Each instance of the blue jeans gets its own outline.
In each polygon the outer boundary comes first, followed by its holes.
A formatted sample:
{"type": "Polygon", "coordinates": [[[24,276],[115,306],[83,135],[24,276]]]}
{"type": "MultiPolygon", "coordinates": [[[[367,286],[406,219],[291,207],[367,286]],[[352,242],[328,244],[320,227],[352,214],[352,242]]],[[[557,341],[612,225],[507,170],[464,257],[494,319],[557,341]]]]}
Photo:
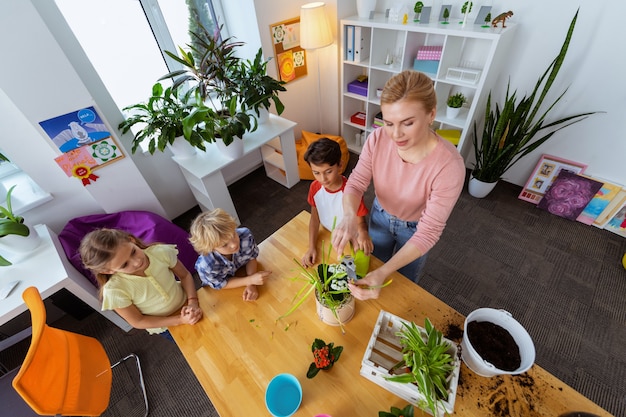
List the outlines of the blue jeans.
{"type": "MultiPolygon", "coordinates": [[[[381,261],[386,262],[411,238],[416,231],[418,226],[418,222],[410,222],[401,220],[385,211],[380,205],[376,197],[373,203],[370,215],[369,228],[369,234],[372,240],[374,246],[373,255],[380,259],[381,261]]],[[[423,254],[422,256],[398,270],[402,274],[417,284],[421,276],[421,271],[426,260],[427,254],[423,254]]]]}

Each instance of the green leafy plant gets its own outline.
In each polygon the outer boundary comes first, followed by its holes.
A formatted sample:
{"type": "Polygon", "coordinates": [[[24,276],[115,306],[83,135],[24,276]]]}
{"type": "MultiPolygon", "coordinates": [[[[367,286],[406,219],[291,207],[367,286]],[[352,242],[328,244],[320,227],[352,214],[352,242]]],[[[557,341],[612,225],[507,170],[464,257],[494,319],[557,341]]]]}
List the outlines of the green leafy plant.
{"type": "Polygon", "coordinates": [[[523,157],[532,152],[549,139],[559,130],[585,119],[596,112],[587,112],[565,117],[551,122],[546,121],[548,115],[566,93],[567,89],[542,111],[542,105],[559,72],[566,55],[578,15],[578,10],[571,22],[564,42],[558,54],[538,80],[529,97],[525,95],[518,101],[516,90],[511,95],[509,90],[510,82],[507,86],[505,100],[501,109],[497,102],[493,110],[491,104],[491,91],[486,105],[484,126],[481,137],[477,133],[477,125],[474,121],[473,142],[476,161],[471,176],[481,181],[489,183],[498,181],[502,176],[506,172],[523,157]],[[537,134],[543,136],[536,138],[537,134]]]}
{"type": "Polygon", "coordinates": [[[471,13],[473,2],[469,1],[465,1],[462,6],[461,11],[462,14],[469,13],[471,13]]]}
{"type": "Polygon", "coordinates": [[[444,20],[442,23],[446,24],[449,23],[448,21],[450,14],[450,12],[448,8],[446,7],[443,12],[443,16],[442,16],[444,20]]]}
{"type": "Polygon", "coordinates": [[[391,369],[389,373],[396,373],[401,369],[407,372],[386,377],[389,381],[404,383],[413,383],[417,385],[418,389],[425,398],[426,405],[433,415],[437,415],[437,404],[448,399],[448,377],[454,368],[454,359],[448,352],[451,347],[448,342],[443,339],[442,333],[435,328],[427,317],[425,323],[425,334],[414,322],[403,323],[403,329],[396,334],[400,337],[400,343],[402,347],[403,360],[391,369]]]}
{"type": "Polygon", "coordinates": [[[414,12],[418,14],[420,14],[422,11],[424,5],[422,1],[419,1],[415,3],[414,8],[414,12]]]}
{"type": "Polygon", "coordinates": [[[338,361],[343,350],[343,346],[334,346],[334,343],[326,344],[323,340],[315,338],[310,350],[313,352],[314,360],[310,365],[307,374],[307,378],[313,378],[318,374],[320,370],[328,370],[333,367],[334,363],[338,361]]]}
{"type": "MultiPolygon", "coordinates": [[[[6,198],[6,207],[0,206],[0,238],[8,235],[29,236],[30,232],[28,226],[24,224],[24,217],[14,214],[11,201],[11,196],[16,185],[14,185],[7,191],[6,198]]],[[[12,265],[12,263],[0,255],[0,266],[5,266],[12,265]]]]}
{"type": "Polygon", "coordinates": [[[262,60],[262,49],[259,48],[254,60],[245,60],[241,62],[238,75],[244,88],[242,90],[244,103],[247,108],[252,110],[259,116],[259,110],[261,107],[269,110],[273,101],[277,114],[280,115],[284,110],[284,106],[277,93],[286,90],[284,86],[285,82],[277,80],[267,74],[267,65],[270,60],[262,60]]]}
{"type": "Polygon", "coordinates": [[[448,97],[447,102],[447,106],[454,108],[460,108],[467,100],[463,93],[459,92],[455,94],[448,97]]]}
{"type": "Polygon", "coordinates": [[[414,417],[414,410],[413,405],[410,404],[402,409],[395,407],[391,406],[390,412],[384,411],[379,411],[378,416],[381,417],[414,417]]]}
{"type": "Polygon", "coordinates": [[[204,128],[202,123],[208,110],[199,99],[194,102],[191,91],[181,96],[179,90],[169,87],[164,89],[162,85],[158,82],[152,86],[152,94],[147,102],[135,104],[126,107],[122,110],[128,113],[129,117],[117,126],[124,133],[129,132],[136,125],[139,129],[134,135],[131,150],[134,154],[142,142],[148,140],[148,149],[150,154],[154,154],[155,150],[164,151],[167,144],[172,144],[177,137],[183,137],[193,146],[205,151],[204,141],[211,142],[213,139],[204,128]]]}
{"type": "MultiPolygon", "coordinates": [[[[322,262],[314,269],[310,269],[303,267],[299,261],[293,258],[300,271],[300,275],[293,278],[295,280],[301,280],[305,282],[304,286],[297,292],[292,301],[290,309],[277,319],[281,319],[287,317],[299,308],[306,300],[309,295],[313,293],[321,304],[330,309],[339,323],[342,333],[346,333],[337,311],[340,307],[348,303],[352,297],[349,290],[348,285],[349,278],[347,274],[347,268],[342,264],[329,264],[327,260],[331,257],[332,245],[329,245],[327,253],[324,250],[324,245],[322,242],[322,262]]],[[[369,288],[381,288],[390,284],[392,279],[379,286],[369,288]]]]}

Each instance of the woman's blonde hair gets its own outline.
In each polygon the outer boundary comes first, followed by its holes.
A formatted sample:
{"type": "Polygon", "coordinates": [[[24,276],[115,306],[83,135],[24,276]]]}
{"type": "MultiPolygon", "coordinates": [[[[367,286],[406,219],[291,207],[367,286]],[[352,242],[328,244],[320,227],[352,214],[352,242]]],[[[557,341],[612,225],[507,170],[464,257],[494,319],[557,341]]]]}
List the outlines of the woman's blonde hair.
{"type": "Polygon", "coordinates": [[[196,251],[202,255],[208,254],[232,237],[236,230],[237,224],[233,217],[222,209],[218,208],[211,211],[204,212],[197,216],[193,221],[190,227],[190,234],[191,236],[189,240],[196,251]]]}
{"type": "Polygon", "coordinates": [[[427,112],[436,108],[437,104],[437,98],[432,79],[422,72],[411,70],[405,70],[388,80],[383,89],[380,101],[381,104],[390,104],[402,100],[418,102],[422,103],[427,112]]]}
{"type": "Polygon", "coordinates": [[[143,241],[135,236],[125,231],[115,229],[101,228],[93,231],[84,236],[80,244],[79,251],[83,265],[93,273],[100,287],[101,292],[105,283],[110,279],[111,275],[102,272],[109,269],[109,262],[115,257],[119,246],[126,242],[134,242],[139,248],[144,249],[148,247],[143,241]]]}

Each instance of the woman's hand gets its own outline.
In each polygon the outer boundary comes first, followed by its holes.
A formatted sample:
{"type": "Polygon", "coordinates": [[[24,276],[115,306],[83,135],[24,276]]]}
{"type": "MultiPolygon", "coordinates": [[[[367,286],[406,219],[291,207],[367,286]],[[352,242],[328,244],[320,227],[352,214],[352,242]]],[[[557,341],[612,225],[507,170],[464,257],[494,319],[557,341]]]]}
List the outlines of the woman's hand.
{"type": "Polygon", "coordinates": [[[381,286],[387,277],[387,276],[381,269],[377,269],[367,274],[364,278],[353,282],[349,282],[348,286],[352,295],[356,298],[360,300],[376,299],[380,296],[381,286]]]}
{"type": "Polygon", "coordinates": [[[354,246],[358,245],[356,238],[358,235],[358,220],[356,216],[347,216],[344,214],[343,220],[335,228],[332,232],[332,237],[331,242],[336,253],[337,253],[340,258],[343,254],[345,246],[352,242],[354,246]]]}

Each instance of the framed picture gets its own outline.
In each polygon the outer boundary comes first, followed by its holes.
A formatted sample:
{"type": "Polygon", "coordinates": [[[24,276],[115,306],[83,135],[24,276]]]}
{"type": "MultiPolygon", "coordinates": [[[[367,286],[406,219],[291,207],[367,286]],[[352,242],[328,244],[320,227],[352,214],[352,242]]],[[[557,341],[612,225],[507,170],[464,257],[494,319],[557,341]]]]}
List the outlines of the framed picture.
{"type": "Polygon", "coordinates": [[[538,208],[545,210],[555,215],[571,220],[576,220],[585,208],[601,188],[603,183],[595,180],[569,171],[562,168],[558,175],[554,179],[550,187],[537,205],[538,208]]]}
{"type": "Polygon", "coordinates": [[[304,49],[300,47],[300,18],[297,17],[270,25],[270,33],[273,43],[275,59],[280,80],[288,83],[300,77],[307,75],[307,68],[306,53],[304,49]]]}
{"type": "Polygon", "coordinates": [[[621,236],[626,237],[626,201],[624,201],[609,221],[604,225],[604,229],[608,230],[621,236]]]}
{"type": "Polygon", "coordinates": [[[524,187],[518,197],[520,199],[536,204],[540,201],[552,183],[553,179],[557,177],[561,170],[566,170],[575,174],[581,174],[586,169],[587,165],[557,157],[551,155],[543,154],[540,159],[524,187]]]}

